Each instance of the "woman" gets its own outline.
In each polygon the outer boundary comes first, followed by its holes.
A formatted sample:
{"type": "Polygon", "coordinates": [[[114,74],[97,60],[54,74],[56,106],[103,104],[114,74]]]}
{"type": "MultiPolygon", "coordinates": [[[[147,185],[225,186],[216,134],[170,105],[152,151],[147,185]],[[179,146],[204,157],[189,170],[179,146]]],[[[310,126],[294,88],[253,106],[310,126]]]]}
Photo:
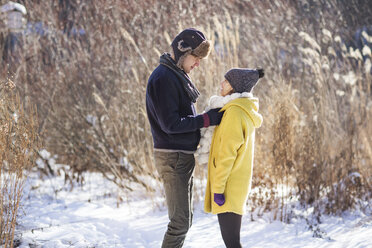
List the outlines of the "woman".
{"type": "Polygon", "coordinates": [[[225,75],[225,79],[221,84],[221,88],[220,93],[222,102],[229,100],[220,111],[225,111],[220,125],[216,127],[213,135],[208,164],[208,178],[205,199],[205,211],[217,214],[223,240],[228,248],[241,247],[240,240],[241,219],[245,211],[245,207],[251,183],[253,165],[254,145],[255,129],[261,126],[262,121],[262,117],[258,112],[258,99],[252,96],[251,92],[257,81],[265,75],[263,69],[253,70],[240,68],[236,68],[228,71],[225,75]]]}

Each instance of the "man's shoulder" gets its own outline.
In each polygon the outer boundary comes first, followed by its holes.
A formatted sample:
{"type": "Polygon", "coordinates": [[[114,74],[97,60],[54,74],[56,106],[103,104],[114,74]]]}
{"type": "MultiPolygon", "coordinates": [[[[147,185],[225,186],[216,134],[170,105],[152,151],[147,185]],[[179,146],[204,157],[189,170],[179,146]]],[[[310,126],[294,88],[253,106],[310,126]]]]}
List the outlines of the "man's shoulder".
{"type": "Polygon", "coordinates": [[[150,76],[149,81],[154,80],[160,80],[158,79],[167,80],[177,80],[177,78],[175,74],[172,70],[165,66],[161,64],[160,63],[154,70],[150,76]]]}
{"type": "Polygon", "coordinates": [[[148,83],[150,87],[166,87],[168,88],[174,86],[172,87],[177,87],[178,84],[174,82],[176,82],[179,80],[175,73],[170,69],[163,65],[159,65],[152,73],[149,78],[148,83]]]}

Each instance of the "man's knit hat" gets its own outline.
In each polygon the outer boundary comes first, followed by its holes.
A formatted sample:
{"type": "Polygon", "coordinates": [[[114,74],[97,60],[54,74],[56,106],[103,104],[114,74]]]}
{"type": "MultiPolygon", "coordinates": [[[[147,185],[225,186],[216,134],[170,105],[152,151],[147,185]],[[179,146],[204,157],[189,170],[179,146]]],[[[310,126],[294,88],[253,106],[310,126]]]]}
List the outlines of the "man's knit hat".
{"type": "Polygon", "coordinates": [[[225,74],[226,81],[227,80],[230,84],[235,92],[239,93],[246,92],[250,92],[257,83],[259,78],[259,74],[258,70],[253,69],[241,68],[234,68],[230,70],[225,74]]]}
{"type": "Polygon", "coordinates": [[[202,58],[206,57],[210,51],[210,42],[206,38],[202,32],[197,30],[193,28],[189,28],[184,30],[176,36],[171,45],[174,53],[176,63],[179,68],[183,69],[182,67],[184,60],[189,53],[197,57],[202,58]]]}

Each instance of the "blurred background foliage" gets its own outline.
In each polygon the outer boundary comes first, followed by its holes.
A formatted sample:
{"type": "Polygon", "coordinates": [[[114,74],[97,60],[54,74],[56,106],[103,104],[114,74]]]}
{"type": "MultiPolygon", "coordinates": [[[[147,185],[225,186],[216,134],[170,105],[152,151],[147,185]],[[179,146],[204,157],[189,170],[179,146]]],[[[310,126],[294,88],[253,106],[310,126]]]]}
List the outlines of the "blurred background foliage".
{"type": "MultiPolygon", "coordinates": [[[[372,112],[371,87],[372,6],[368,0],[327,0],[215,1],[196,0],[175,2],[169,0],[155,1],[103,0],[81,1],[77,0],[29,1],[17,1],[27,8],[26,23],[23,30],[11,31],[2,23],[0,33],[1,79],[13,81],[25,106],[37,106],[38,132],[43,141],[43,146],[53,157],[40,155],[37,167],[42,176],[59,173],[58,163],[68,165],[63,168],[67,182],[84,182],[83,171],[99,171],[125,191],[133,189],[132,185],[142,185],[150,192],[155,192],[159,179],[153,163],[151,134],[145,111],[145,95],[147,80],[163,52],[169,52],[172,38],[185,28],[195,27],[203,31],[214,44],[214,50],[190,76],[202,93],[197,105],[198,111],[202,113],[211,95],[216,94],[224,73],[232,67],[265,67],[266,74],[253,93],[260,98],[260,110],[264,117],[263,126],[257,130],[256,139],[254,178],[249,204],[251,211],[259,214],[274,209],[281,220],[287,220],[291,214],[290,204],[297,199],[305,206],[314,206],[317,212],[338,213],[351,208],[360,208],[369,212],[368,202],[371,197],[372,169],[371,124],[372,112]]],[[[196,171],[196,196],[202,198],[206,168],[201,164],[196,171]]]]}

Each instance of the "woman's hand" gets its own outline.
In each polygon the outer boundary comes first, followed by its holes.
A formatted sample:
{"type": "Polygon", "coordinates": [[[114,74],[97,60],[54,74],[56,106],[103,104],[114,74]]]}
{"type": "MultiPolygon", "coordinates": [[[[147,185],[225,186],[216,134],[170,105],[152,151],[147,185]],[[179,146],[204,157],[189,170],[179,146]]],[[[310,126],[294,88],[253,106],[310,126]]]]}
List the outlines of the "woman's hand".
{"type": "Polygon", "coordinates": [[[222,194],[214,193],[214,201],[217,205],[221,206],[225,203],[225,199],[224,194],[222,194]]]}

